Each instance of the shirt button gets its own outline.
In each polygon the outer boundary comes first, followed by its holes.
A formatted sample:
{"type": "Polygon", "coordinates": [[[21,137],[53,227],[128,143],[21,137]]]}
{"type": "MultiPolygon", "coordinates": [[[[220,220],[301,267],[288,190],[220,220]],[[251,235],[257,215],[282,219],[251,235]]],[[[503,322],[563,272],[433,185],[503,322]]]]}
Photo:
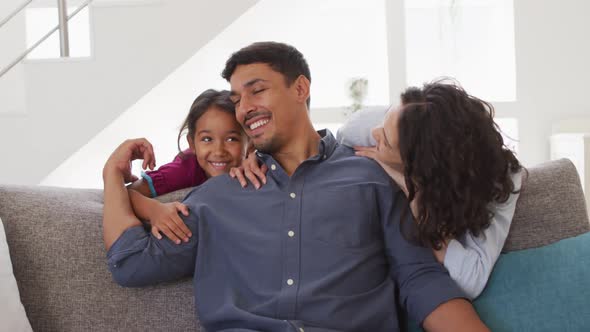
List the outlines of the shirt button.
{"type": "Polygon", "coordinates": [[[271,170],[273,170],[273,171],[277,169],[275,168],[277,168],[275,164],[272,164],[271,166],[271,170]]]}
{"type": "Polygon", "coordinates": [[[323,159],[326,159],[327,157],[328,156],[324,154],[323,157],[323,159]]]}
{"type": "Polygon", "coordinates": [[[294,199],[296,196],[296,194],[295,193],[291,193],[290,196],[290,197],[294,199]]]}
{"type": "Polygon", "coordinates": [[[294,280],[292,279],[288,279],[287,282],[288,285],[290,286],[294,284],[294,280]]]}
{"type": "Polygon", "coordinates": [[[295,234],[294,231],[290,230],[289,232],[288,230],[288,236],[290,237],[294,237],[295,234]]]}

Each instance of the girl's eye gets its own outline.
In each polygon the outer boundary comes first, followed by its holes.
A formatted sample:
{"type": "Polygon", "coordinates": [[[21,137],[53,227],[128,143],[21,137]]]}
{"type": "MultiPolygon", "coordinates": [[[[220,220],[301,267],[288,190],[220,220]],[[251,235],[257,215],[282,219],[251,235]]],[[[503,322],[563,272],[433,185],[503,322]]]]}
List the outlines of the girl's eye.
{"type": "Polygon", "coordinates": [[[212,139],[211,137],[204,136],[206,137],[203,137],[202,136],[201,141],[205,142],[209,142],[213,140],[212,139]]]}
{"type": "Polygon", "coordinates": [[[228,137],[227,140],[229,142],[238,142],[240,141],[239,138],[235,137],[228,137]]]}

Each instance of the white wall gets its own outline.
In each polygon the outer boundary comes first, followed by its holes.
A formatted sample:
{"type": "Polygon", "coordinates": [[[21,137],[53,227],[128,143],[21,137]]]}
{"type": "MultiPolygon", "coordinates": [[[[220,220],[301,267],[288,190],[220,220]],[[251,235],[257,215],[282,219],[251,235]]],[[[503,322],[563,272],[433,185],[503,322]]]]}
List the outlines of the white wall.
{"type": "MultiPolygon", "coordinates": [[[[590,101],[586,96],[590,71],[590,44],[587,40],[590,29],[590,21],[586,17],[590,10],[590,3],[583,0],[515,0],[515,38],[517,81],[517,102],[495,103],[498,117],[514,117],[518,119],[520,140],[519,145],[519,156],[525,165],[530,166],[549,159],[549,139],[552,124],[560,120],[590,114],[590,101]]],[[[156,125],[166,134],[156,143],[158,151],[166,150],[159,163],[165,162],[173,151],[174,137],[178,124],[196,93],[209,86],[220,88],[226,87],[222,81],[194,82],[202,75],[217,75],[228,54],[219,50],[235,50],[251,41],[244,39],[240,45],[227,45],[214,40],[163,83],[138,102],[115,123],[102,132],[77,154],[71,157],[65,165],[89,165],[104,162],[106,155],[95,155],[97,150],[109,151],[124,138],[142,135],[151,135],[155,127],[128,128],[138,123],[138,118],[146,116],[146,109],[165,109],[170,111],[168,121],[156,125]],[[180,91],[170,84],[170,80],[186,82],[180,91]]],[[[390,100],[396,102],[400,90],[405,87],[403,1],[386,1],[386,9],[389,14],[388,28],[389,72],[390,100]]],[[[71,112],[64,116],[54,113],[70,101],[58,100],[48,108],[51,112],[41,119],[52,124],[52,128],[66,129],[76,132],[77,137],[92,137],[92,131],[83,134],[84,128],[78,129],[75,124],[85,124],[89,121],[97,122],[92,128],[103,126],[116,116],[109,108],[88,110],[80,106],[80,116],[74,116],[71,112]],[[67,119],[74,119],[66,125],[58,125],[67,119]],[[96,115],[103,110],[106,115],[96,115]]],[[[72,151],[72,146],[47,145],[47,151],[24,172],[39,168],[48,173],[56,164],[48,155],[55,154],[54,150],[64,149],[60,155],[68,155],[64,150],[72,151]]],[[[17,127],[8,135],[0,134],[1,143],[0,154],[4,161],[6,144],[36,132],[24,121],[16,126],[14,120],[11,126],[17,127]]],[[[287,9],[271,15],[267,24],[281,26],[278,20],[287,9]]],[[[59,183],[54,175],[66,172],[67,168],[60,167],[44,183],[53,184],[59,183]]],[[[125,98],[114,94],[101,93],[88,102],[114,97],[125,98]]],[[[58,140],[33,137],[41,141],[35,151],[39,154],[44,141],[53,142],[58,140]]],[[[15,163],[10,171],[22,174],[23,163],[15,163]]],[[[3,163],[0,167],[0,176],[10,173],[3,163]]],[[[238,36],[242,33],[239,29],[228,27],[238,36]]],[[[4,118],[0,118],[0,129],[4,130],[4,118]]],[[[45,130],[46,136],[54,135],[51,131],[45,130]]],[[[111,81],[121,90],[121,84],[111,81]]],[[[122,91],[127,91],[132,87],[123,87],[122,91]]],[[[109,81],[109,77],[101,77],[104,81],[109,81]]],[[[37,122],[35,130],[42,125],[37,122]]],[[[29,153],[25,150],[19,157],[29,153]]],[[[246,14],[239,19],[248,19],[246,14]]],[[[270,35],[259,33],[260,37],[270,35]]],[[[79,106],[85,101],[77,101],[79,106]]],[[[320,116],[321,121],[329,121],[320,116]]],[[[279,32],[276,38],[281,41],[279,32]]]]}
{"type": "MultiPolygon", "coordinates": [[[[530,166],[549,160],[549,140],[552,125],[560,120],[590,115],[590,98],[586,98],[590,84],[590,21],[587,17],[590,12],[590,2],[585,0],[514,0],[516,69],[516,102],[494,102],[497,117],[517,118],[518,122],[519,145],[518,150],[519,157],[524,164],[530,166]]],[[[399,1],[387,1],[388,22],[389,28],[388,42],[390,74],[391,103],[397,102],[399,92],[406,86],[406,72],[404,54],[404,2],[399,1]]]]}
{"type": "Polygon", "coordinates": [[[549,147],[549,138],[553,124],[563,119],[581,117],[590,115],[590,98],[587,97],[590,86],[590,23],[587,16],[590,12],[590,2],[585,0],[515,0],[515,29],[517,84],[517,101],[513,103],[500,103],[496,105],[499,116],[517,117],[519,124],[519,157],[529,166],[548,160],[550,156],[549,147]]]}
{"type": "MultiPolygon", "coordinates": [[[[25,111],[25,79],[22,65],[18,65],[4,76],[0,78],[0,120],[3,117],[9,117],[22,116],[25,111]]],[[[10,21],[3,26],[0,30],[0,68],[1,71],[7,66],[21,53],[25,50],[25,43],[24,16],[21,12],[10,21]]],[[[0,3],[0,20],[4,20],[11,13],[22,3],[22,0],[2,0],[0,3]]]]}
{"type": "MultiPolygon", "coordinates": [[[[240,1],[222,0],[213,2],[202,0],[158,0],[154,1],[121,1],[130,5],[106,5],[94,6],[91,11],[91,19],[93,26],[93,57],[84,59],[41,61],[29,61],[23,65],[27,95],[25,116],[3,116],[0,112],[0,183],[37,184],[50,172],[156,85],[160,81],[253,4],[256,0],[240,1]]],[[[14,92],[9,88],[9,94],[14,92]]]]}
{"type": "Polygon", "coordinates": [[[290,43],[296,47],[307,57],[312,73],[312,119],[324,111],[316,106],[339,106],[338,113],[342,114],[343,108],[351,103],[346,96],[346,79],[365,73],[374,87],[366,102],[388,104],[387,73],[387,58],[385,42],[385,17],[383,13],[384,0],[372,0],[365,2],[334,0],[323,0],[320,4],[315,0],[263,0],[253,6],[147,94],[47,177],[41,184],[48,185],[83,187],[102,187],[101,169],[110,152],[126,138],[145,136],[154,144],[158,165],[169,162],[177,152],[176,141],[179,127],[196,95],[207,88],[228,89],[228,84],[219,76],[225,62],[231,53],[255,41],[274,40],[290,43]],[[378,32],[368,35],[364,29],[350,24],[355,16],[358,22],[369,25],[378,32]],[[328,28],[316,29],[326,21],[327,14],[339,16],[334,20],[329,20],[328,28]],[[357,60],[368,54],[371,61],[362,62],[357,60]]]}

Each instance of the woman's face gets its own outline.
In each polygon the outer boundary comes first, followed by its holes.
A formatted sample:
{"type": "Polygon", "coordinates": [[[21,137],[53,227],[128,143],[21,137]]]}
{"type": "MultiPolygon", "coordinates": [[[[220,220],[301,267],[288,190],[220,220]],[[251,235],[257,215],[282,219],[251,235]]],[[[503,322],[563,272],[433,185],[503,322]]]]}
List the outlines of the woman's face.
{"type": "Polygon", "coordinates": [[[401,111],[401,107],[396,107],[392,106],[386,114],[382,125],[376,127],[372,130],[372,134],[377,143],[377,159],[381,162],[391,167],[398,169],[402,166],[402,162],[398,146],[399,138],[398,130],[399,116],[401,111]]]}

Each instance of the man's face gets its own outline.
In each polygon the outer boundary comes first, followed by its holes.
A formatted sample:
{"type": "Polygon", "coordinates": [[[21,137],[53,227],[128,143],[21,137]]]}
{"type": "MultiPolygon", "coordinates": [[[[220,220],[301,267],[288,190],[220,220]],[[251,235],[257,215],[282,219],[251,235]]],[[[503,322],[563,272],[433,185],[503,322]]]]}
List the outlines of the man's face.
{"type": "Polygon", "coordinates": [[[245,65],[238,65],[230,79],[231,91],[231,98],[236,107],[236,118],[250,138],[254,146],[258,151],[271,154],[283,148],[288,142],[294,138],[294,129],[297,125],[297,108],[298,102],[294,82],[289,88],[283,75],[273,70],[269,65],[261,63],[256,63],[245,65]]]}

